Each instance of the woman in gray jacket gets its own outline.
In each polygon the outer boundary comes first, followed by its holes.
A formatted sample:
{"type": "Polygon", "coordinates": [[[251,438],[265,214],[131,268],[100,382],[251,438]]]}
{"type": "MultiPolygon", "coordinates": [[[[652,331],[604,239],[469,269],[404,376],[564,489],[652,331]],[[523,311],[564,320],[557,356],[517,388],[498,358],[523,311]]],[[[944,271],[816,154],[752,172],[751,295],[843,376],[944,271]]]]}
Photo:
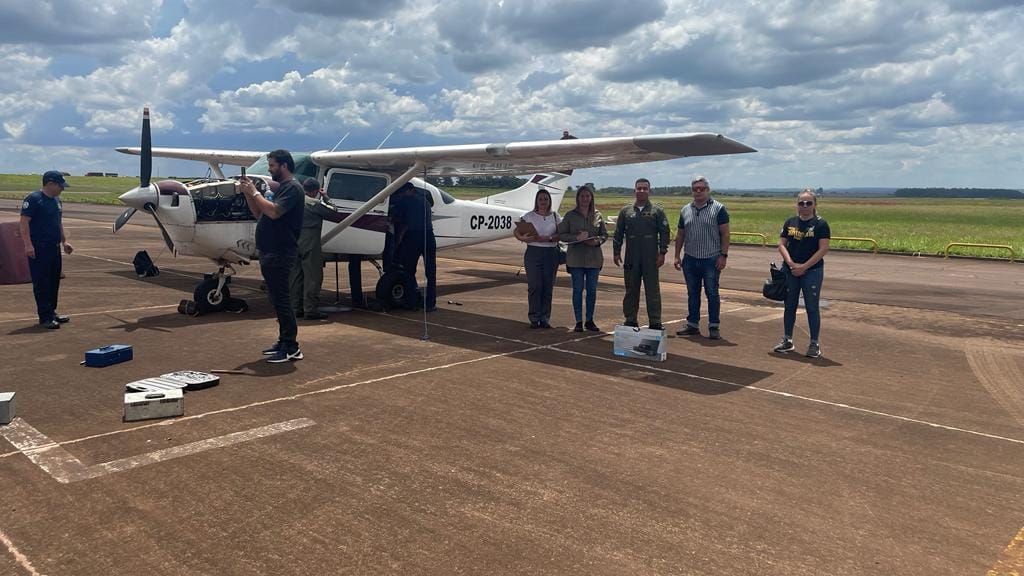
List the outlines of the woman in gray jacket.
{"type": "Polygon", "coordinates": [[[560,241],[568,244],[566,264],[571,275],[573,291],[572,298],[576,323],[574,332],[583,332],[584,328],[591,331],[600,331],[593,320],[596,304],[596,292],[599,273],[603,265],[603,257],[601,245],[607,238],[607,230],[602,216],[595,206],[594,191],[588,183],[577,188],[575,208],[564,216],[557,229],[560,241]],[[586,323],[583,322],[583,292],[586,288],[586,323]]]}

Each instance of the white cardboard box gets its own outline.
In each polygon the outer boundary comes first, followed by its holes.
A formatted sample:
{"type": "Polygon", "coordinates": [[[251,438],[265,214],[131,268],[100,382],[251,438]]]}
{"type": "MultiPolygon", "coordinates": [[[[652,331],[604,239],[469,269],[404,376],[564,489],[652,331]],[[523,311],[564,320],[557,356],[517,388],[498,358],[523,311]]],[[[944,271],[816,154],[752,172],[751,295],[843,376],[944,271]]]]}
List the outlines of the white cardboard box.
{"type": "Polygon", "coordinates": [[[184,411],[183,391],[179,389],[154,392],[142,392],[124,393],[124,422],[182,416],[184,411]]]}
{"type": "Polygon", "coordinates": [[[666,335],[664,330],[656,330],[630,327],[622,325],[617,325],[614,330],[613,349],[614,355],[656,361],[663,361],[667,358],[666,345],[666,335]]]}
{"type": "Polygon", "coordinates": [[[0,395],[0,425],[5,425],[10,423],[15,417],[15,392],[2,392],[0,395]]]}

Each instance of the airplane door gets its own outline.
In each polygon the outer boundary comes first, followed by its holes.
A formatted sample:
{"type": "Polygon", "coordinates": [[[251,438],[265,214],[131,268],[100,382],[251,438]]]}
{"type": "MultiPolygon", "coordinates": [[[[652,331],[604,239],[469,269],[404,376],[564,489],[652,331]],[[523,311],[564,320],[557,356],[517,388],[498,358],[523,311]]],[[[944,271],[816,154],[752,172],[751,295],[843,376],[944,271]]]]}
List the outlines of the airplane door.
{"type": "MultiPolygon", "coordinates": [[[[338,221],[347,216],[363,205],[390,183],[391,179],[388,174],[340,169],[330,169],[325,178],[327,194],[331,201],[339,210],[338,221]]],[[[386,201],[374,207],[366,214],[324,246],[324,252],[369,255],[374,256],[382,254],[387,227],[388,205],[386,201]]],[[[334,226],[335,222],[325,221],[322,230],[323,235],[334,226]]]]}

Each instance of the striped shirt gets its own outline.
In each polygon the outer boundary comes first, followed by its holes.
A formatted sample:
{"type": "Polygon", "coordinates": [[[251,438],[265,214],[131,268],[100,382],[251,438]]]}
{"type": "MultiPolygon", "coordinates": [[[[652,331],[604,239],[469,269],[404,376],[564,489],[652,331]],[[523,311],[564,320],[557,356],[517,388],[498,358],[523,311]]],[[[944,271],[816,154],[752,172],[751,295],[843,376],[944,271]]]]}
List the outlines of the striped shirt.
{"type": "Polygon", "coordinates": [[[724,205],[712,198],[702,208],[698,208],[691,202],[681,209],[677,228],[684,231],[684,255],[702,259],[716,257],[722,253],[721,237],[719,226],[729,223],[729,215],[724,205]]]}

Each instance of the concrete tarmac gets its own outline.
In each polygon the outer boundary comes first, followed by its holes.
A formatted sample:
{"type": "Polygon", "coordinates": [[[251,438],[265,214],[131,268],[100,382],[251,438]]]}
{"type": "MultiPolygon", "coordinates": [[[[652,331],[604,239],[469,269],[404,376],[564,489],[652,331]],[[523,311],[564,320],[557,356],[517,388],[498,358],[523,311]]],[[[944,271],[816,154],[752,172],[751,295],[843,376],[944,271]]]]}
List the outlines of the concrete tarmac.
{"type": "MultiPolygon", "coordinates": [[[[437,313],[352,311],[321,322],[300,321],[299,339],[306,359],[286,365],[266,365],[259,352],[276,339],[276,325],[254,266],[246,267],[231,285],[232,294],[250,302],[250,312],[187,317],[175,312],[211,263],[162,253],[160,234],[141,213],[115,237],[109,226],[118,209],[66,206],[66,227],[77,252],[66,259],[60,310],[73,318],[58,331],[37,328],[30,285],[0,285],[0,391],[16,391],[18,421],[0,428],[0,574],[96,575],[281,574],[1009,574],[1023,569],[1024,463],[1024,266],[1009,263],[833,253],[827,257],[821,360],[768,352],[781,334],[781,308],[758,294],[774,250],[734,246],[723,282],[723,340],[671,337],[667,362],[615,358],[609,333],[573,333],[569,278],[561,271],[555,290],[554,330],[528,329],[525,276],[516,274],[523,248],[511,240],[440,253],[437,313]],[[183,369],[231,370],[216,388],[186,393],[183,418],[122,423],[124,383],[183,369]],[[83,351],[112,343],[132,344],[134,360],[106,368],[80,367],[83,351]],[[140,248],[156,257],[161,276],[139,280],[129,264],[140,248]]],[[[621,319],[622,282],[609,258],[601,279],[596,321],[606,331],[621,319]]],[[[664,318],[677,330],[686,311],[681,273],[664,269],[664,318]]],[[[797,317],[797,351],[807,345],[806,319],[797,317]]],[[[334,300],[334,273],[325,273],[324,302],[334,300]]],[[[375,279],[365,265],[365,288],[370,294],[375,279]]],[[[0,222],[17,216],[0,203],[0,222]]],[[[347,271],[341,267],[341,292],[347,292],[347,271]]]]}

